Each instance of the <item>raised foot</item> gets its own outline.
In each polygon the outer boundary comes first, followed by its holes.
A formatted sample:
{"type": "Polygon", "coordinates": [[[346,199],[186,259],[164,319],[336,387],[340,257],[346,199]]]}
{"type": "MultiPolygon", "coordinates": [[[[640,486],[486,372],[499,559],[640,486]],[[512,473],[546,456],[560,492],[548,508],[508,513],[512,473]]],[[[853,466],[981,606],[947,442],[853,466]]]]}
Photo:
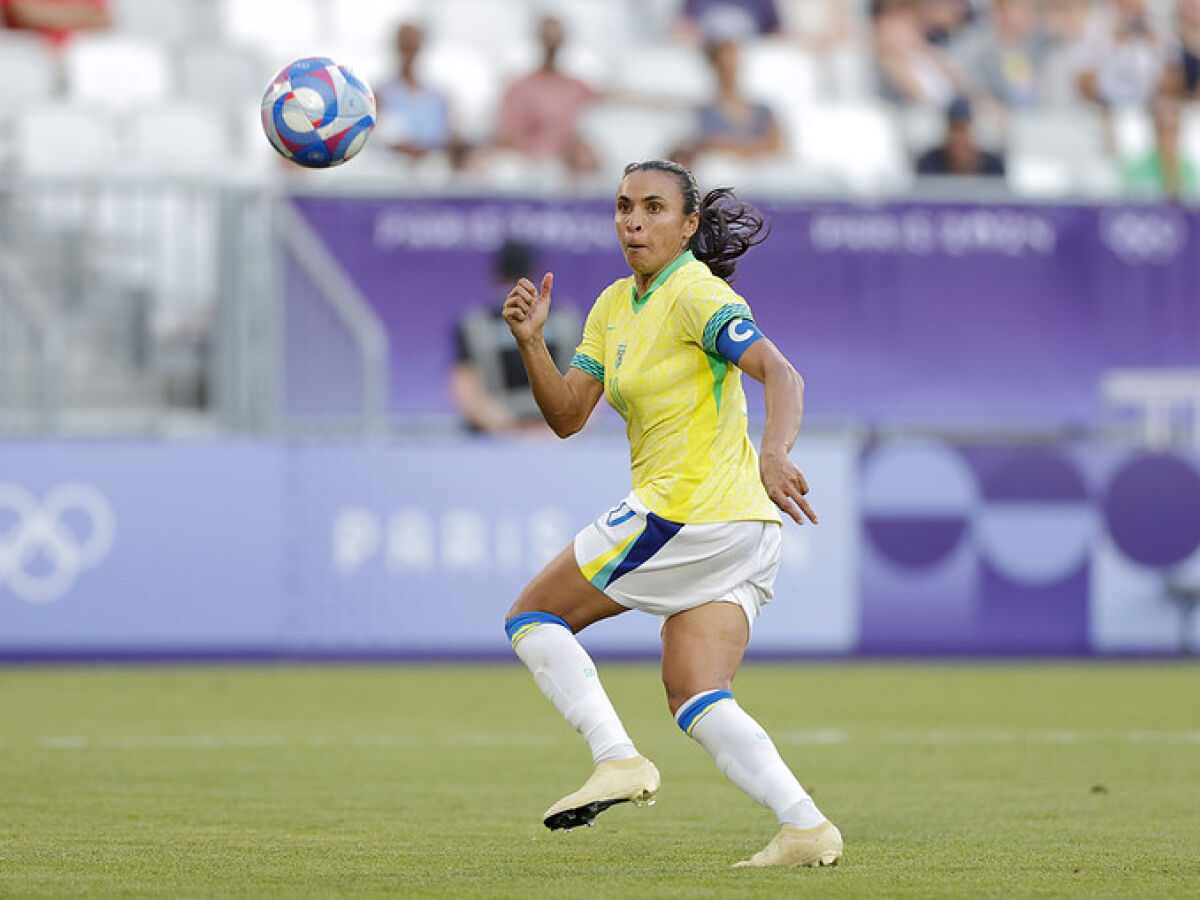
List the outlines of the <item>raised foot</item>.
{"type": "Polygon", "coordinates": [[[560,800],[544,813],[543,820],[546,827],[552,830],[568,829],[591,824],[601,812],[618,803],[631,802],[638,806],[653,804],[660,784],[660,776],[654,764],[644,757],[639,756],[632,759],[599,763],[592,774],[580,789],[560,800]]]}

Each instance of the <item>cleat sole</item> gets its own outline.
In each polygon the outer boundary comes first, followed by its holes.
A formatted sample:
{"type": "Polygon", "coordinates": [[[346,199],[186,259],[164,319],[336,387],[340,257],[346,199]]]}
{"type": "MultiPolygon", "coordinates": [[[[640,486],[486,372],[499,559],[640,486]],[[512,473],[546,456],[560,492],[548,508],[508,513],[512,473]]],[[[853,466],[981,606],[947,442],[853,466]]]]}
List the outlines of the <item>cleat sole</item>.
{"type": "Polygon", "coordinates": [[[583,826],[592,826],[596,817],[605,810],[614,805],[629,801],[621,799],[592,802],[576,808],[561,811],[544,819],[544,826],[551,830],[568,830],[583,826]]]}

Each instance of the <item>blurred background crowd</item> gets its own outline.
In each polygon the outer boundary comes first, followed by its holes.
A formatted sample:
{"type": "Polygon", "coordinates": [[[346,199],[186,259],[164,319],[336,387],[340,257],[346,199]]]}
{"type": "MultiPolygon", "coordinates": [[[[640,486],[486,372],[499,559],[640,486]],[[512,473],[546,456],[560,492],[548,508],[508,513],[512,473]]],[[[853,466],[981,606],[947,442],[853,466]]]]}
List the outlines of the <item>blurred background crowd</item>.
{"type": "MultiPolygon", "coordinates": [[[[931,218],[899,224],[904,203],[971,203],[981,216],[959,226],[1003,256],[1028,240],[1049,258],[1072,249],[1045,220],[1003,212],[1021,203],[1141,208],[1141,213],[1099,217],[1104,240],[1141,258],[1186,261],[1190,210],[1200,192],[1200,0],[1,0],[0,77],[13,99],[0,107],[0,430],[120,434],[168,428],[267,431],[277,428],[288,384],[316,402],[330,398],[337,357],[350,385],[392,383],[392,408],[404,381],[401,344],[380,331],[379,314],[398,298],[363,300],[360,270],[370,254],[414,249],[459,234],[477,253],[448,286],[446,302],[462,307],[494,301],[491,262],[505,237],[521,237],[547,267],[609,248],[603,207],[629,160],[669,156],[693,167],[701,186],[732,185],[755,203],[829,204],[883,210],[882,218],[818,219],[783,252],[804,253],[797,240],[847,239],[863,250],[904,226],[903,239],[937,240],[931,218]],[[334,170],[308,171],[281,159],[263,136],[258,109],[265,85],[290,60],[322,54],[351,67],[375,87],[379,125],[361,156],[334,170]],[[381,215],[375,231],[348,241],[339,260],[284,199],[324,194],[349,198],[401,198],[429,205],[381,215]],[[453,201],[506,200],[478,221],[518,214],[521,201],[555,207],[532,234],[458,233],[471,215],[453,201]],[[299,334],[321,337],[318,366],[288,362],[299,334]],[[604,224],[604,243],[591,243],[594,223],[604,224]]],[[[530,406],[494,407],[464,364],[481,335],[502,356],[491,316],[444,336],[447,396],[478,431],[524,424],[530,406]]],[[[796,301],[806,308],[844,291],[902,304],[887,263],[877,260],[796,301]]],[[[1153,348],[1128,357],[1091,346],[1110,365],[1176,364],[1187,355],[1158,352],[1187,333],[1161,317],[1147,325],[1153,348]]],[[[1087,283],[1061,270],[1036,285],[1093,323],[1087,283]]],[[[1189,288],[1145,268],[1130,268],[1128,293],[1145,301],[1189,288]]],[[[1151,395],[1200,397],[1191,375],[1178,385],[1153,377],[1151,395]]],[[[386,409],[385,387],[350,389],[361,408],[386,409]]],[[[505,378],[505,400],[522,387],[505,378]]]]}
{"type": "Polygon", "coordinates": [[[256,125],[258,97],[271,73],[296,56],[324,54],[351,66],[374,85],[379,101],[379,129],[368,153],[339,179],[379,179],[407,187],[608,192],[613,173],[630,158],[670,155],[695,167],[702,181],[722,180],[781,193],[875,195],[940,190],[947,179],[972,177],[972,190],[1037,197],[1196,197],[1200,154],[1200,0],[3,0],[7,31],[0,46],[0,80],[21,86],[21,101],[0,112],[0,167],[9,172],[34,176],[124,171],[258,179],[304,176],[273,159],[256,125]]]}

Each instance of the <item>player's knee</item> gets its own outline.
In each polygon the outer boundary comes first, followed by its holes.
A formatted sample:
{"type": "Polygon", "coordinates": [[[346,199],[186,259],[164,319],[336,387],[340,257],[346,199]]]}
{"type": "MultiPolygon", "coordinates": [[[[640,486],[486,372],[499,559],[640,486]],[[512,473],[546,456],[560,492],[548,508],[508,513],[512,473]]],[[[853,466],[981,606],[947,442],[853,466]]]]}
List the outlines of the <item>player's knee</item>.
{"type": "Polygon", "coordinates": [[[681,708],[696,697],[709,692],[718,691],[728,692],[731,686],[729,681],[718,682],[710,677],[702,679],[685,676],[675,675],[664,671],[663,680],[668,707],[672,716],[677,716],[681,708]]]}

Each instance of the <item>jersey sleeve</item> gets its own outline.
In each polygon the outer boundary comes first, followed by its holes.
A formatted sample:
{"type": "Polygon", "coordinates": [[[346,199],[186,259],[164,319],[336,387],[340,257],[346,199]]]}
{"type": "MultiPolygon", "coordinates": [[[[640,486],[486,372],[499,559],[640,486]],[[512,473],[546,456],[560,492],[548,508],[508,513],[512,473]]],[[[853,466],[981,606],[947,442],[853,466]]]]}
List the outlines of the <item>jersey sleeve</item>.
{"type": "Polygon", "coordinates": [[[722,280],[711,277],[699,280],[683,293],[680,304],[682,323],[685,338],[701,347],[707,354],[720,355],[717,343],[718,337],[725,326],[734,319],[743,319],[753,324],[754,319],[748,304],[722,280]]]}
{"type": "Polygon", "coordinates": [[[608,316],[608,302],[613,289],[609,288],[603,292],[593,305],[585,322],[582,339],[575,352],[570,365],[583,371],[603,383],[605,379],[604,363],[605,355],[605,327],[608,316]]]}

